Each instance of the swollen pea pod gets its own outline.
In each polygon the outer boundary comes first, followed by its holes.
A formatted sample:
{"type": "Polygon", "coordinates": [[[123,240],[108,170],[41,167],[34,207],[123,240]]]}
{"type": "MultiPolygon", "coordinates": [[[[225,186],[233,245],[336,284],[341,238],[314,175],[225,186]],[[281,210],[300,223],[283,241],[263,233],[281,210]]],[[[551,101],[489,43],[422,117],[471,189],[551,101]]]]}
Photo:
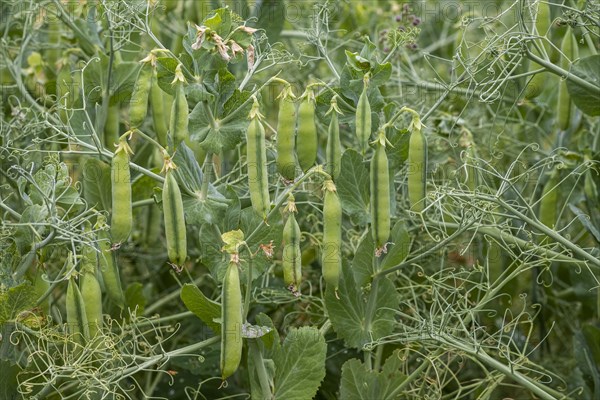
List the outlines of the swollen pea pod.
{"type": "Polygon", "coordinates": [[[278,171],[286,180],[293,181],[295,178],[296,165],[295,156],[295,134],[296,106],[294,102],[294,95],[289,85],[281,92],[279,105],[277,129],[277,140],[276,144],[277,154],[276,163],[278,171]]]}
{"type": "Polygon", "coordinates": [[[158,84],[158,80],[156,68],[153,69],[152,82],[150,93],[150,102],[152,113],[153,124],[157,139],[160,145],[166,148],[167,144],[168,125],[167,123],[168,119],[166,113],[168,109],[165,103],[165,98],[170,96],[161,89],[158,84]]]}
{"type": "Polygon", "coordinates": [[[134,153],[129,146],[125,138],[121,137],[112,159],[111,166],[112,198],[111,235],[113,242],[119,244],[125,242],[128,238],[131,232],[133,223],[132,210],[132,196],[131,181],[129,165],[129,156],[134,153]]]}
{"type": "Polygon", "coordinates": [[[341,254],[342,218],[342,210],[340,201],[337,193],[335,184],[330,180],[326,180],[323,187],[324,191],[323,216],[322,268],[322,272],[325,282],[330,286],[337,291],[338,287],[341,270],[341,262],[342,258],[341,254]]]}
{"type": "Polygon", "coordinates": [[[228,266],[226,271],[222,288],[222,295],[221,318],[222,323],[221,336],[221,349],[220,366],[222,379],[225,380],[236,371],[240,363],[243,345],[242,334],[242,325],[243,321],[242,308],[242,299],[238,266],[236,262],[231,261],[228,266]]]}
{"type": "Polygon", "coordinates": [[[408,168],[407,176],[408,186],[408,191],[411,210],[418,212],[422,212],[425,206],[427,166],[427,146],[426,139],[422,131],[422,125],[418,117],[414,116],[409,129],[411,133],[409,141],[409,149],[407,162],[408,168]]]}
{"type": "Polygon", "coordinates": [[[99,218],[98,245],[100,251],[98,255],[99,263],[99,268],[107,295],[111,301],[121,309],[125,308],[125,297],[123,292],[119,270],[111,246],[110,234],[107,229],[103,229],[105,224],[104,217],[99,218]]]}
{"type": "Polygon", "coordinates": [[[248,179],[252,207],[259,216],[266,220],[270,205],[268,182],[267,163],[265,137],[265,131],[261,121],[262,116],[259,111],[259,103],[255,97],[250,114],[250,123],[247,130],[247,143],[246,147],[247,151],[248,179]]]}
{"type": "Polygon", "coordinates": [[[180,142],[184,141],[189,137],[188,126],[189,112],[188,103],[185,94],[184,87],[185,79],[181,70],[181,63],[176,70],[175,78],[173,82],[175,93],[171,111],[169,126],[169,131],[175,147],[177,147],[180,142]]]}
{"type": "Polygon", "coordinates": [[[328,134],[326,150],[326,161],[325,170],[333,179],[335,181],[339,175],[341,168],[341,146],[339,128],[338,113],[342,114],[337,105],[337,96],[334,96],[331,101],[331,107],[327,114],[331,114],[331,118],[328,130],[328,134]]]}
{"type": "MultiPolygon", "coordinates": [[[[66,305],[67,323],[69,330],[69,332],[77,343],[84,345],[89,338],[89,328],[85,310],[85,304],[81,293],[78,286],[73,277],[71,277],[68,283],[66,297],[66,305]]],[[[68,266],[72,268],[73,264],[72,257],[72,253],[69,256],[68,266]]]]}
{"type": "Polygon", "coordinates": [[[311,89],[307,89],[302,96],[298,111],[298,131],[296,139],[296,149],[298,162],[302,170],[305,172],[315,164],[317,156],[318,140],[317,131],[315,121],[315,117],[314,94],[311,89]]]}
{"type": "Polygon", "coordinates": [[[363,81],[363,91],[362,91],[357,104],[356,115],[356,133],[363,156],[367,149],[372,127],[371,110],[367,92],[369,80],[369,74],[365,74],[363,81]]]}
{"type": "Polygon", "coordinates": [[[539,220],[546,226],[553,229],[557,221],[557,215],[558,211],[557,208],[559,192],[558,186],[560,179],[560,173],[558,169],[554,169],[544,187],[541,197],[539,209],[539,220]]]}
{"type": "Polygon", "coordinates": [[[120,136],[120,105],[116,100],[114,104],[109,105],[107,112],[106,121],[104,127],[104,144],[107,148],[112,147],[115,142],[117,142],[120,136]]]}
{"type": "Polygon", "coordinates": [[[294,197],[290,195],[286,209],[289,214],[283,229],[283,247],[282,264],[284,276],[284,281],[288,289],[296,296],[300,296],[299,289],[301,282],[301,267],[302,263],[300,246],[301,232],[295,217],[296,208],[295,204],[294,197]]]}
{"type": "Polygon", "coordinates": [[[168,255],[170,262],[178,266],[183,266],[187,257],[187,246],[186,229],[183,205],[181,193],[173,172],[174,165],[171,160],[167,165],[164,185],[162,193],[165,233],[167,244],[168,255]]]}
{"type": "Polygon", "coordinates": [[[378,138],[375,143],[375,149],[370,166],[370,194],[371,228],[377,254],[380,255],[385,249],[390,233],[390,183],[388,158],[386,152],[386,142],[385,133],[383,130],[378,133],[378,138]]]}
{"type": "MultiPolygon", "coordinates": [[[[565,130],[569,128],[573,107],[569,92],[568,92],[566,80],[561,80],[558,91],[557,118],[558,125],[561,130],[565,130]]],[[[578,56],[578,47],[576,38],[570,26],[569,26],[562,41],[561,46],[562,57],[560,63],[562,69],[569,71],[572,60],[573,62],[578,56]]]]}
{"type": "Polygon", "coordinates": [[[102,301],[102,295],[100,286],[96,276],[96,265],[90,263],[84,262],[80,282],[82,295],[84,302],[86,318],[88,323],[89,337],[92,338],[96,337],[103,324],[102,301]]]}
{"type": "Polygon", "coordinates": [[[149,95],[152,83],[152,77],[156,58],[153,54],[149,54],[147,57],[141,60],[142,66],[140,69],[131,97],[129,111],[129,121],[130,129],[139,128],[142,124],[147,114],[148,103],[149,95]]]}

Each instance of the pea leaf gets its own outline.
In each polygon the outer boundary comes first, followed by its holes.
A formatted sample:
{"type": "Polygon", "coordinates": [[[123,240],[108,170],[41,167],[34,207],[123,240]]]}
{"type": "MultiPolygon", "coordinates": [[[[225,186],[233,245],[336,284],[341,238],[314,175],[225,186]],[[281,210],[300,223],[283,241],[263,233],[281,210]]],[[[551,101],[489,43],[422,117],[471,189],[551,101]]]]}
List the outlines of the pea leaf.
{"type": "Polygon", "coordinates": [[[334,290],[328,289],[325,294],[325,303],[330,320],[339,338],[343,339],[346,346],[361,349],[365,344],[390,334],[395,324],[394,310],[398,308],[399,303],[394,284],[386,277],[380,278],[375,299],[375,314],[369,317],[373,320],[369,330],[365,325],[367,304],[370,293],[362,291],[355,281],[353,272],[348,263],[344,262],[342,266],[342,270],[337,297],[334,290]]]}
{"type": "Polygon", "coordinates": [[[88,158],[85,162],[83,168],[83,193],[84,197],[90,206],[94,207],[99,210],[111,210],[111,189],[112,185],[110,177],[110,165],[95,158],[88,158]]]}
{"type": "Polygon", "coordinates": [[[384,257],[381,264],[381,269],[384,270],[395,266],[403,262],[408,256],[411,244],[411,239],[408,233],[405,222],[399,219],[393,227],[391,232],[390,239],[391,243],[387,245],[388,251],[384,257]]]}
{"type": "Polygon", "coordinates": [[[146,299],[143,292],[143,285],[138,282],[134,282],[128,286],[125,292],[126,303],[129,309],[133,311],[137,308],[136,315],[143,315],[146,303],[146,299]]]}
{"type": "Polygon", "coordinates": [[[274,379],[274,399],[283,400],[303,400],[313,398],[316,394],[321,382],[325,376],[325,362],[327,346],[324,338],[315,327],[303,327],[290,330],[279,351],[273,357],[276,371],[274,379]]]}
{"type": "Polygon", "coordinates": [[[340,393],[340,398],[347,400],[368,400],[372,399],[385,400],[397,399],[396,388],[403,383],[406,377],[400,370],[402,366],[403,362],[397,349],[393,353],[386,361],[381,372],[371,370],[363,363],[357,359],[348,360],[342,367],[342,371],[340,393]]]}
{"type": "Polygon", "coordinates": [[[336,182],[337,191],[344,210],[346,211],[357,224],[362,225],[366,224],[369,219],[369,184],[370,180],[368,168],[363,161],[362,157],[354,150],[348,149],[343,154],[341,162],[341,172],[336,182]]]}
{"type": "Polygon", "coordinates": [[[192,284],[186,284],[181,288],[180,296],[188,310],[192,312],[217,334],[220,334],[221,329],[221,325],[214,320],[221,318],[221,305],[218,303],[207,298],[198,287],[192,284]]]}
{"type": "Polygon", "coordinates": [[[15,319],[20,312],[33,308],[35,306],[36,298],[33,286],[27,281],[16,286],[0,291],[0,325],[4,324],[7,321],[15,319]]]}
{"type": "Polygon", "coordinates": [[[284,0],[258,0],[256,4],[255,10],[252,16],[257,18],[256,24],[252,26],[259,28],[264,28],[270,44],[278,41],[286,19],[286,8],[284,0]]]}
{"type": "Polygon", "coordinates": [[[593,91],[570,80],[567,80],[567,88],[571,98],[577,107],[590,116],[600,116],[600,94],[597,93],[600,89],[600,55],[594,55],[583,58],[573,65],[570,72],[596,87],[596,91],[593,91]]]}

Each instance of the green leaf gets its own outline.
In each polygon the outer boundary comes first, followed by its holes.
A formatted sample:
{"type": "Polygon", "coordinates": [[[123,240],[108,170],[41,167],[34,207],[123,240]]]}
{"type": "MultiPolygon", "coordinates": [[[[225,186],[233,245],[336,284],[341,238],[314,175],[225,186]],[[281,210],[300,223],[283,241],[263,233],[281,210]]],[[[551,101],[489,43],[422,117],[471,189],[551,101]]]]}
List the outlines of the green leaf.
{"type": "Polygon", "coordinates": [[[129,309],[132,311],[137,309],[136,314],[139,315],[143,315],[143,314],[147,300],[146,299],[143,292],[143,285],[138,282],[134,282],[128,286],[125,293],[126,303],[129,309]]]}
{"type": "Polygon", "coordinates": [[[275,364],[276,372],[274,380],[275,386],[274,398],[282,400],[299,400],[312,399],[316,394],[322,380],[325,376],[325,362],[327,346],[324,338],[315,327],[303,327],[296,329],[291,329],[288,333],[280,350],[275,355],[273,359],[275,364]]]}
{"type": "Polygon", "coordinates": [[[387,152],[389,164],[389,169],[392,171],[396,171],[400,169],[406,160],[408,156],[410,134],[407,129],[395,130],[395,129],[386,135],[392,146],[389,147],[387,152]]]}
{"type": "Polygon", "coordinates": [[[352,261],[352,269],[356,283],[359,287],[363,287],[370,282],[373,272],[373,261],[375,250],[374,240],[373,239],[371,230],[369,230],[363,237],[359,244],[352,261]]]}
{"type": "Polygon", "coordinates": [[[341,162],[341,171],[336,183],[337,191],[344,210],[347,213],[351,216],[356,223],[363,225],[367,223],[369,219],[369,184],[370,180],[368,168],[363,161],[362,157],[354,150],[348,149],[343,154],[341,162]]]}
{"type": "Polygon", "coordinates": [[[359,55],[359,53],[351,52],[345,49],[346,61],[347,59],[347,64],[357,71],[360,71],[364,73],[368,72],[371,68],[371,65],[368,59],[366,59],[359,55]]]}
{"type": "Polygon", "coordinates": [[[285,2],[282,0],[260,0],[256,2],[255,12],[253,16],[258,18],[255,27],[265,29],[268,40],[271,44],[278,41],[286,19],[286,15],[287,11],[285,7],[285,2]]]}
{"type": "Polygon", "coordinates": [[[403,366],[403,362],[400,354],[400,350],[396,350],[386,361],[381,372],[371,370],[358,359],[352,359],[347,361],[342,368],[342,372],[340,394],[340,399],[347,400],[369,400],[373,399],[382,400],[388,400],[397,399],[399,394],[395,392],[396,388],[404,382],[406,377],[400,370],[403,366]]]}
{"type": "Polygon", "coordinates": [[[111,209],[111,194],[112,186],[110,174],[110,165],[95,158],[88,158],[85,162],[83,168],[83,193],[84,197],[90,206],[94,207],[99,210],[105,210],[107,211],[111,209]]]}
{"type": "Polygon", "coordinates": [[[374,306],[374,313],[371,317],[372,322],[370,328],[365,327],[367,305],[371,292],[359,288],[355,281],[352,270],[347,263],[342,263],[342,277],[341,275],[337,296],[334,290],[327,290],[325,294],[325,303],[330,320],[339,338],[343,338],[346,346],[360,349],[366,344],[388,335],[392,332],[395,323],[394,314],[399,305],[398,297],[393,283],[387,277],[379,278],[374,306]]]}
{"type": "Polygon", "coordinates": [[[240,245],[244,242],[244,234],[242,230],[236,229],[238,230],[234,230],[226,232],[221,235],[221,239],[225,244],[223,247],[223,251],[227,252],[231,254],[234,253],[238,253],[240,245]]]}
{"type": "Polygon", "coordinates": [[[395,266],[405,261],[409,253],[411,241],[406,225],[403,220],[398,220],[392,229],[390,239],[390,243],[387,247],[388,252],[384,257],[381,264],[381,269],[384,270],[395,266]]]}
{"type": "Polygon", "coordinates": [[[592,234],[596,240],[596,241],[600,242],[600,232],[596,226],[594,226],[588,215],[580,209],[573,204],[569,203],[569,207],[573,213],[577,216],[578,219],[588,232],[592,234]]]}
{"type": "Polygon", "coordinates": [[[1,325],[8,321],[14,320],[20,312],[30,309],[34,307],[37,299],[36,298],[34,287],[28,282],[24,282],[1,292],[0,293],[0,325],[1,325]]]}
{"type": "Polygon", "coordinates": [[[224,276],[227,265],[226,256],[221,250],[222,244],[221,237],[221,233],[216,225],[207,223],[201,225],[198,231],[200,260],[209,270],[212,276],[217,282],[221,282],[224,276]]]}
{"type": "Polygon", "coordinates": [[[570,72],[596,87],[596,91],[593,91],[570,80],[566,81],[569,94],[575,105],[585,113],[591,116],[600,116],[600,94],[597,93],[600,89],[600,55],[594,55],[580,59],[577,63],[573,65],[570,72]]]}
{"type": "Polygon", "coordinates": [[[202,198],[202,187],[203,175],[202,170],[195,158],[193,151],[182,142],[181,142],[173,159],[178,168],[175,171],[175,177],[182,189],[182,195],[186,217],[186,222],[193,224],[212,223],[216,223],[222,219],[227,208],[229,200],[219,192],[216,189],[212,184],[209,184],[208,192],[206,198],[202,198]]]}
{"type": "Polygon", "coordinates": [[[221,318],[221,305],[218,303],[207,298],[198,287],[192,284],[185,284],[181,290],[180,296],[188,310],[192,312],[217,334],[220,334],[221,329],[221,325],[214,320],[221,318]]]}

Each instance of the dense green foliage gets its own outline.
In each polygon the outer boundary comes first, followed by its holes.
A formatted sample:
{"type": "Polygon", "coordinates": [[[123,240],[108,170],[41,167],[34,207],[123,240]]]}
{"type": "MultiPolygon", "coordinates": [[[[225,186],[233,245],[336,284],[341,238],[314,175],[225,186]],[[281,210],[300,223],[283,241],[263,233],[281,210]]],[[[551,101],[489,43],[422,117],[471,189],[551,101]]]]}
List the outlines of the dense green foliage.
{"type": "Polygon", "coordinates": [[[34,2],[0,0],[0,399],[197,399],[240,398],[294,400],[315,399],[600,399],[600,6],[592,0],[420,1],[290,1],[42,0],[34,2]]]}

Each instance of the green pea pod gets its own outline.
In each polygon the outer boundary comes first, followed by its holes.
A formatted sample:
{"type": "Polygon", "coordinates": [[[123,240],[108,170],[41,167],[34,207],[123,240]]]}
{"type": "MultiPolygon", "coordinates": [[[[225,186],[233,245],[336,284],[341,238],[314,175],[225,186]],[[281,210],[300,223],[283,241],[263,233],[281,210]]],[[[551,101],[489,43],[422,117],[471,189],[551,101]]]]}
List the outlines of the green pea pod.
{"type": "Polygon", "coordinates": [[[154,68],[150,93],[150,101],[152,113],[153,124],[156,135],[158,141],[163,147],[167,147],[167,142],[168,126],[167,121],[169,121],[167,114],[168,108],[166,103],[165,105],[165,97],[170,97],[167,93],[163,92],[158,83],[156,68],[154,68]]]}
{"type": "MultiPolygon", "coordinates": [[[[573,107],[567,87],[566,80],[562,80],[559,85],[558,98],[557,119],[558,125],[561,130],[565,130],[569,128],[573,107]]],[[[564,70],[569,71],[571,64],[578,56],[578,47],[576,38],[570,26],[569,25],[561,44],[561,49],[562,55],[560,65],[564,70]]]]}
{"type": "Polygon", "coordinates": [[[535,18],[535,22],[536,34],[540,36],[546,37],[548,39],[543,41],[543,46],[547,54],[551,54],[552,50],[552,46],[548,36],[551,34],[552,20],[551,12],[550,3],[545,1],[537,1],[537,10],[535,18]]]}
{"type": "Polygon", "coordinates": [[[332,180],[326,180],[324,184],[323,223],[322,264],[322,271],[325,282],[336,290],[338,289],[339,279],[341,271],[341,246],[342,210],[340,201],[336,191],[336,187],[332,180]]]}
{"type": "Polygon", "coordinates": [[[264,219],[266,219],[270,206],[266,150],[265,137],[265,130],[260,120],[261,116],[258,110],[259,105],[257,100],[255,100],[250,115],[251,121],[248,127],[247,134],[247,143],[246,147],[247,151],[248,178],[249,188],[252,206],[256,213],[264,219]]]}
{"type": "Polygon", "coordinates": [[[82,295],[76,282],[71,278],[68,284],[66,298],[66,304],[67,322],[70,334],[73,335],[74,340],[81,345],[84,345],[89,338],[89,327],[86,315],[85,306],[82,295]]]}
{"type": "Polygon", "coordinates": [[[379,132],[379,138],[375,144],[375,150],[371,162],[370,174],[371,224],[372,233],[376,248],[379,250],[384,248],[389,238],[390,232],[390,188],[389,165],[385,147],[386,145],[385,136],[384,132],[379,132]]]}
{"type": "Polygon", "coordinates": [[[187,246],[186,229],[183,204],[181,192],[173,173],[172,169],[168,169],[165,178],[162,195],[165,231],[169,261],[181,267],[184,264],[187,257],[187,246]]]}
{"type": "Polygon", "coordinates": [[[283,229],[283,249],[282,262],[284,277],[284,281],[289,290],[296,295],[299,295],[299,289],[301,282],[301,267],[302,263],[300,246],[301,232],[295,217],[295,206],[293,196],[288,202],[287,210],[288,208],[289,215],[283,229]]]}
{"type": "Polygon", "coordinates": [[[176,82],[175,87],[175,94],[172,106],[170,118],[169,130],[175,146],[179,145],[180,142],[184,141],[189,138],[188,126],[189,114],[188,103],[185,94],[183,82],[176,82]]]}
{"type": "Polygon", "coordinates": [[[368,144],[371,134],[372,125],[371,114],[371,109],[367,93],[369,78],[368,74],[364,76],[363,90],[358,100],[356,111],[356,119],[355,123],[356,127],[356,133],[363,156],[368,148],[368,144]]]}
{"type": "Polygon", "coordinates": [[[539,220],[545,225],[550,228],[554,228],[557,221],[558,211],[557,207],[558,201],[559,191],[558,185],[560,181],[560,174],[558,169],[554,169],[550,177],[544,187],[541,197],[539,209],[539,220]]]}
{"type": "Polygon", "coordinates": [[[305,172],[315,164],[317,156],[318,140],[317,131],[315,121],[315,111],[313,95],[312,91],[307,89],[299,106],[298,113],[298,132],[296,140],[296,149],[298,161],[301,169],[305,172]]]}
{"type": "Polygon", "coordinates": [[[142,124],[147,114],[148,103],[149,95],[152,83],[153,65],[147,57],[146,59],[142,60],[143,64],[139,72],[131,97],[129,109],[129,119],[130,129],[139,128],[142,124]]]}
{"type": "Polygon", "coordinates": [[[242,308],[242,299],[238,267],[236,263],[230,262],[226,271],[222,288],[222,295],[221,318],[222,323],[221,336],[221,351],[220,364],[222,380],[225,380],[236,371],[240,363],[243,345],[242,334],[242,325],[243,321],[242,308]]]}
{"type": "Polygon", "coordinates": [[[125,139],[121,139],[112,159],[111,168],[112,194],[111,236],[115,243],[122,243],[127,240],[131,232],[133,223],[132,210],[132,204],[131,181],[129,165],[129,155],[133,153],[130,148],[125,139]]]}
{"type": "Polygon", "coordinates": [[[295,156],[295,134],[296,106],[293,100],[291,88],[287,87],[282,94],[279,104],[277,131],[277,141],[276,143],[277,155],[276,161],[278,172],[286,179],[292,182],[295,178],[296,165],[295,156]]]}
{"type": "Polygon", "coordinates": [[[331,118],[328,130],[328,134],[326,152],[326,161],[325,170],[333,179],[335,181],[339,175],[341,168],[341,146],[339,130],[338,113],[342,113],[338,110],[336,96],[334,96],[331,101],[331,107],[329,111],[331,114],[331,118]]]}
{"type": "Polygon", "coordinates": [[[95,338],[103,325],[102,300],[102,295],[100,286],[95,274],[96,265],[91,265],[87,268],[84,267],[84,271],[82,272],[80,284],[81,284],[81,293],[83,298],[86,318],[88,324],[89,338],[95,338]]]}
{"type": "Polygon", "coordinates": [[[104,145],[108,148],[112,148],[114,144],[119,140],[120,134],[120,106],[118,102],[116,102],[108,107],[106,119],[104,127],[104,145]]]}
{"type": "Polygon", "coordinates": [[[110,233],[106,230],[100,230],[98,234],[99,241],[98,242],[100,252],[98,256],[99,260],[99,267],[106,292],[110,300],[122,309],[125,307],[125,298],[121,282],[118,266],[115,259],[114,252],[111,247],[110,233]]]}
{"type": "Polygon", "coordinates": [[[422,131],[420,121],[412,123],[411,135],[409,141],[409,149],[407,162],[408,168],[407,176],[408,186],[408,191],[411,210],[418,212],[422,212],[425,206],[427,166],[427,146],[426,139],[422,131]]]}

